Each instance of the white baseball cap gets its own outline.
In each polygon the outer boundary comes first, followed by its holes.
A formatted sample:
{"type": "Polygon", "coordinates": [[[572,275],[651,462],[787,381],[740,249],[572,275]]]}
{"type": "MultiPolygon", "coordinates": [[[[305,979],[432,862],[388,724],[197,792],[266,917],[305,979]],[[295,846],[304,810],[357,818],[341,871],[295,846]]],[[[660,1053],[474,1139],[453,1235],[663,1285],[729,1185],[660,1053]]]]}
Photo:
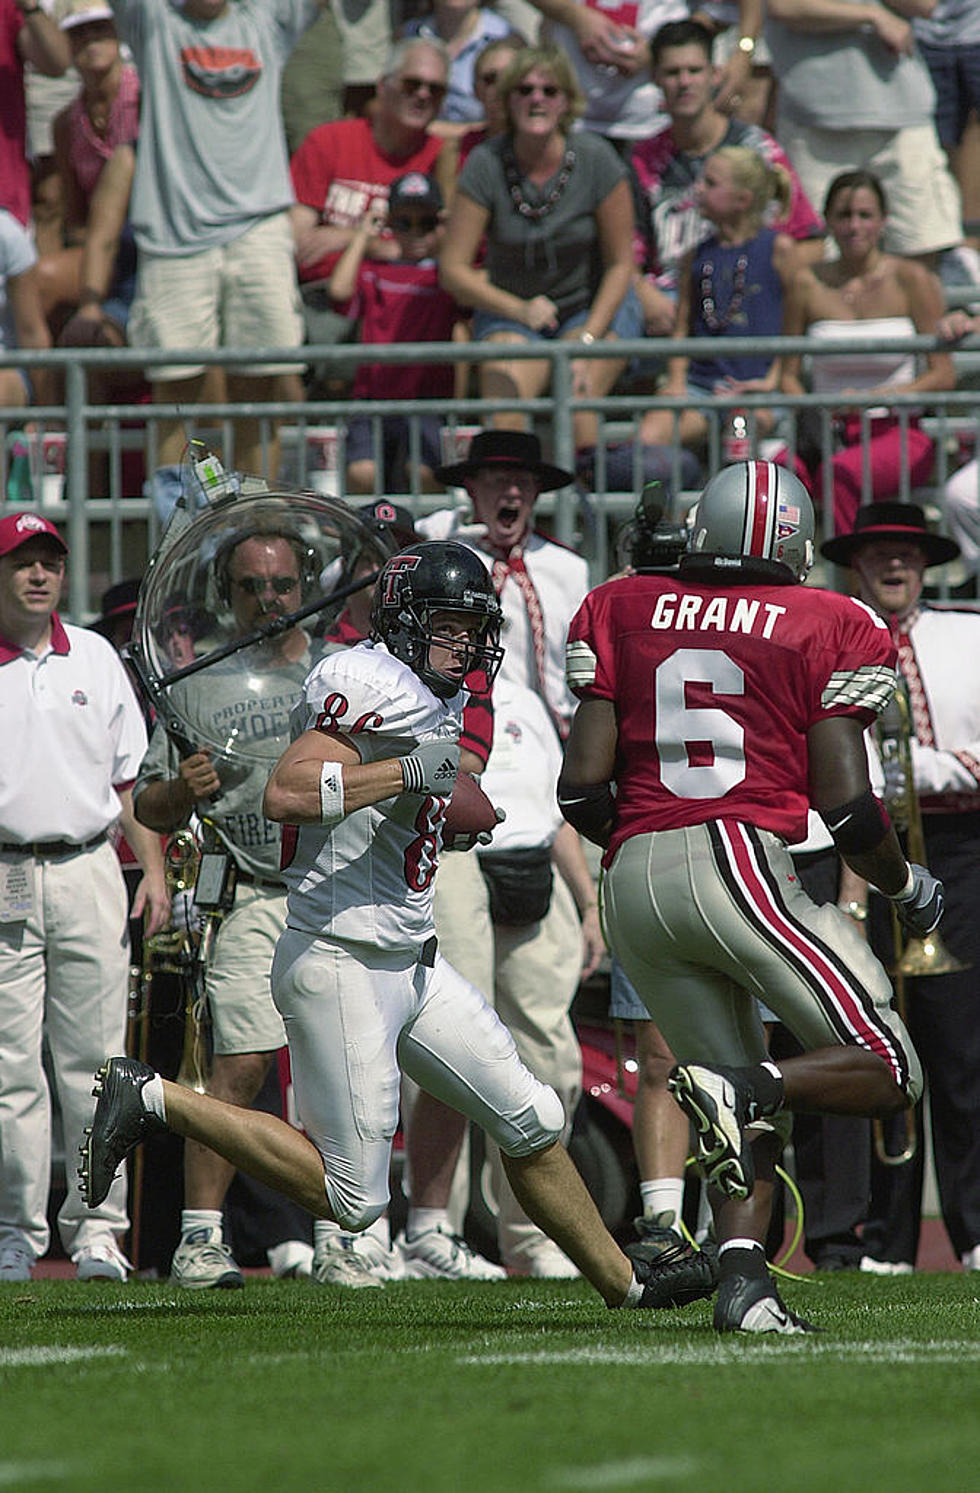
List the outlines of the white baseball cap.
{"type": "Polygon", "coordinates": [[[115,15],[110,6],[95,0],[67,0],[67,6],[59,24],[62,31],[68,31],[82,25],[108,20],[115,23],[115,15]]]}

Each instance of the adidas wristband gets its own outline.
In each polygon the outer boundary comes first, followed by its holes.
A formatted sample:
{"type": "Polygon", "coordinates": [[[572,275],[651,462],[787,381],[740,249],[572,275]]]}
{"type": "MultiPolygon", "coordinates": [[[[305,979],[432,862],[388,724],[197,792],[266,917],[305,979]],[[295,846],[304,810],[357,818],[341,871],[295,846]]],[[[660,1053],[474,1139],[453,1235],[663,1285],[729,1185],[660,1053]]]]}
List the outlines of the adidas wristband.
{"type": "Polygon", "coordinates": [[[326,760],[321,767],[319,790],[320,798],[320,817],[321,823],[331,828],[338,824],[344,817],[345,811],[344,802],[343,771],[341,763],[326,760]]]}

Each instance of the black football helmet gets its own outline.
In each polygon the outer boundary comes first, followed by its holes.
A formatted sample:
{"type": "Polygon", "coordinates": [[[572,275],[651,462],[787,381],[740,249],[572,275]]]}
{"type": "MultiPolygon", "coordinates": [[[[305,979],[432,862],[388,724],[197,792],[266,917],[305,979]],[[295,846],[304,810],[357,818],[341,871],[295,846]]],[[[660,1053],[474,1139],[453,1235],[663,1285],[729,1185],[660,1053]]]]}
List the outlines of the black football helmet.
{"type": "Polygon", "coordinates": [[[438,636],[431,623],[435,613],[448,610],[472,614],[480,622],[477,640],[469,645],[464,672],[482,671],[489,689],[504,656],[499,640],[502,612],[488,571],[478,556],[464,545],[451,541],[427,541],[404,548],[386,562],[376,583],[371,616],[371,638],[383,642],[391,653],[405,663],[441,699],[451,698],[461,688],[457,679],[434,670],[430,664],[430,646],[438,636]]]}

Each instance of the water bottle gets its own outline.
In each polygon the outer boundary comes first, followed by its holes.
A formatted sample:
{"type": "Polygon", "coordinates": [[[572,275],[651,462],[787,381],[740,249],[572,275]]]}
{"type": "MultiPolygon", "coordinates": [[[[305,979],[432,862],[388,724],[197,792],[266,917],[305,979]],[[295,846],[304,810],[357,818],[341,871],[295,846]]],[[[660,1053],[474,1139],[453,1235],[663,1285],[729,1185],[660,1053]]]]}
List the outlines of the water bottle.
{"type": "Polygon", "coordinates": [[[749,434],[747,415],[744,409],[734,409],[723,439],[723,460],[725,464],[751,460],[751,444],[749,434]]]}

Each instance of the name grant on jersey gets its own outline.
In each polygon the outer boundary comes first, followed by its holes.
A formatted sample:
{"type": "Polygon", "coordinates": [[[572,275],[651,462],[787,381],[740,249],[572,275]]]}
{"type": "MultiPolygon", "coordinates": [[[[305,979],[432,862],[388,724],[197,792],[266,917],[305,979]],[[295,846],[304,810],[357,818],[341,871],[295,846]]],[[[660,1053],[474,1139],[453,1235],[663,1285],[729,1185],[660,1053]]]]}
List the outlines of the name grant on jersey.
{"type": "Polygon", "coordinates": [[[765,639],[771,638],[777,623],[788,609],[784,606],[744,596],[720,595],[707,596],[689,593],[679,597],[677,593],[666,592],[658,596],[649,625],[655,630],[698,631],[715,631],[759,636],[765,639]]]}

